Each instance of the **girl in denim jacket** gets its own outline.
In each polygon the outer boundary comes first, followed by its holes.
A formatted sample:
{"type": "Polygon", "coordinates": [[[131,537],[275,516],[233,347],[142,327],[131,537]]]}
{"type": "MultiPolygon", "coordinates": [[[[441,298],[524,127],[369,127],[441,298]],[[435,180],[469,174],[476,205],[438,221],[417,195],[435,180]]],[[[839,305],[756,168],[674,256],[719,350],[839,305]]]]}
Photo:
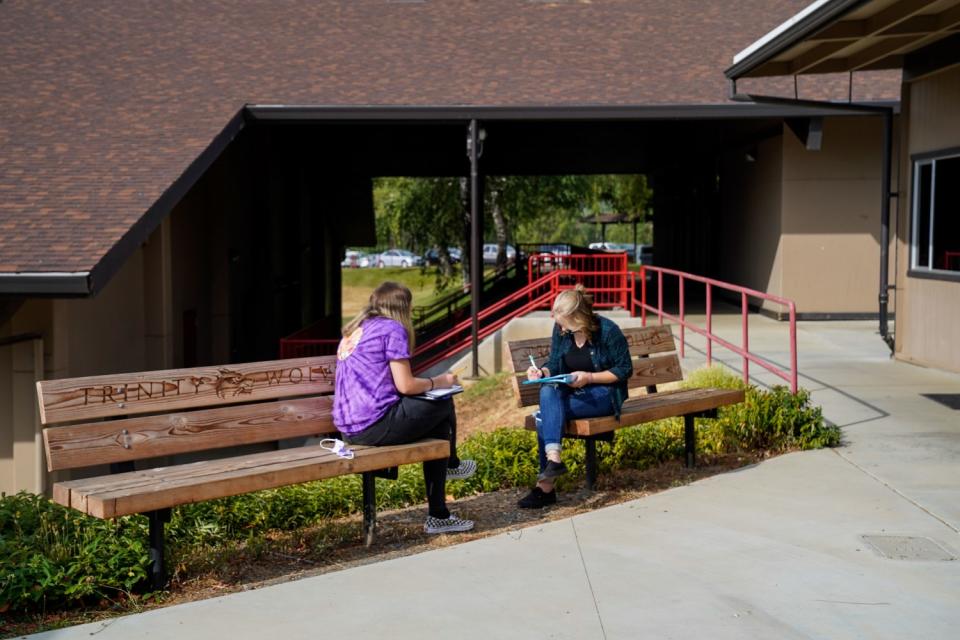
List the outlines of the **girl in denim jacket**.
{"type": "Polygon", "coordinates": [[[563,429],[569,419],[618,415],[627,394],[627,379],[633,372],[627,341],[619,327],[612,321],[594,313],[592,298],[579,283],[574,289],[561,292],[556,298],[553,307],[554,326],[549,357],[545,365],[540,367],[532,365],[526,372],[529,380],[560,374],[572,374],[573,378],[568,384],[542,384],[540,390],[540,409],[537,415],[538,448],[540,461],[540,473],[537,484],[517,505],[521,508],[539,508],[556,503],[554,479],[568,471],[561,458],[563,429]]]}

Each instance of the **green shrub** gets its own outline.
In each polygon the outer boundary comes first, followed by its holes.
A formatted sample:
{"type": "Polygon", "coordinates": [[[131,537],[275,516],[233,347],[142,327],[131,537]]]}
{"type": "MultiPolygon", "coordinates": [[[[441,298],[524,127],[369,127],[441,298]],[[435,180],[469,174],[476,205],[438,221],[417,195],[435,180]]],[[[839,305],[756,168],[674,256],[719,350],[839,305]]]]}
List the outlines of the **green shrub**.
{"type": "Polygon", "coordinates": [[[147,577],[149,565],[146,520],[141,517],[121,518],[115,521],[102,521],[61,506],[42,496],[21,492],[12,496],[0,495],[0,609],[31,610],[56,607],[103,599],[113,599],[132,590],[147,577]]]}
{"type": "Polygon", "coordinates": [[[740,404],[720,408],[716,422],[722,431],[717,436],[722,439],[721,450],[765,450],[780,451],[792,448],[811,449],[840,445],[841,434],[838,427],[824,425],[821,407],[811,406],[809,390],[800,389],[797,394],[792,394],[787,387],[778,385],[766,390],[744,384],[740,378],[725,368],[716,366],[694,371],[684,383],[684,388],[711,387],[734,389],[745,389],[745,401],[740,404]]]}

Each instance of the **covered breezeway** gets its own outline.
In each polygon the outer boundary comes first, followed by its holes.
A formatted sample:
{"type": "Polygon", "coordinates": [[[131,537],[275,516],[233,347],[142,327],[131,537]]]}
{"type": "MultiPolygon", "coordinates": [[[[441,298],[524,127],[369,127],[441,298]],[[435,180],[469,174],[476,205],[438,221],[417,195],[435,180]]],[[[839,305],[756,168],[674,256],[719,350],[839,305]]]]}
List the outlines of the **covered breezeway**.
{"type": "MultiPolygon", "coordinates": [[[[344,246],[373,244],[375,233],[370,180],[379,176],[471,176],[468,138],[472,122],[483,135],[476,166],[479,189],[484,175],[646,174],[652,186],[657,265],[728,280],[782,295],[783,264],[784,155],[824,154],[793,132],[826,129],[822,145],[848,148],[853,140],[867,145],[865,154],[870,156],[873,132],[879,149],[879,118],[866,111],[826,107],[728,104],[696,107],[412,108],[352,108],[248,105],[243,113],[242,125],[175,208],[171,217],[175,238],[208,237],[219,249],[205,252],[198,243],[193,252],[225,288],[208,290],[210,319],[197,316],[183,321],[201,328],[184,338],[177,350],[185,365],[221,361],[248,361],[275,357],[277,340],[308,324],[321,323],[335,336],[340,320],[339,264],[344,246]],[[188,231],[199,225],[208,235],[188,231]],[[784,150],[788,142],[800,150],[784,150]]],[[[880,220],[841,221],[850,231],[869,235],[880,220]]],[[[824,220],[823,234],[837,232],[837,220],[824,220]]],[[[847,199],[874,196],[862,191],[840,195],[847,199]]],[[[483,227],[476,228],[473,243],[482,243],[483,227]]]]}

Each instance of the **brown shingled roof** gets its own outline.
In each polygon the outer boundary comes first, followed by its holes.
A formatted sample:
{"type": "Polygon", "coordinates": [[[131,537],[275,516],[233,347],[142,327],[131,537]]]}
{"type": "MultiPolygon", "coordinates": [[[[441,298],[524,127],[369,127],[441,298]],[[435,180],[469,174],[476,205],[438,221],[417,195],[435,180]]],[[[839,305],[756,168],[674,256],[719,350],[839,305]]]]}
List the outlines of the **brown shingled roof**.
{"type": "MultiPolygon", "coordinates": [[[[580,105],[719,104],[727,101],[727,87],[723,72],[736,52],[799,10],[804,0],[587,0],[550,3],[521,0],[428,0],[420,4],[379,0],[212,0],[169,2],[114,0],[46,3],[8,0],[0,4],[0,251],[0,272],[89,272],[195,160],[246,104],[353,105],[580,105]]],[[[889,83],[856,97],[896,97],[899,87],[889,83]]]]}

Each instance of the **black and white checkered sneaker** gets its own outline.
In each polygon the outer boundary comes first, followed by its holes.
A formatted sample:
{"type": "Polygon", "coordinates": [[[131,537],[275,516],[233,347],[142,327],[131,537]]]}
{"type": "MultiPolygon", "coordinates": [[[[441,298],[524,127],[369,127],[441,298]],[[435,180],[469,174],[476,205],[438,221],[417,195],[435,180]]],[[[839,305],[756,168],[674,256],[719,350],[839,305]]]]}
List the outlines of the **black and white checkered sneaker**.
{"type": "Polygon", "coordinates": [[[461,460],[459,466],[455,468],[448,468],[446,474],[446,480],[461,480],[466,479],[474,475],[477,469],[477,463],[473,460],[461,460]]]}
{"type": "Polygon", "coordinates": [[[426,533],[431,534],[451,533],[468,531],[474,528],[474,522],[470,520],[460,519],[450,513],[450,517],[443,519],[430,516],[427,517],[424,528],[426,533]]]}

